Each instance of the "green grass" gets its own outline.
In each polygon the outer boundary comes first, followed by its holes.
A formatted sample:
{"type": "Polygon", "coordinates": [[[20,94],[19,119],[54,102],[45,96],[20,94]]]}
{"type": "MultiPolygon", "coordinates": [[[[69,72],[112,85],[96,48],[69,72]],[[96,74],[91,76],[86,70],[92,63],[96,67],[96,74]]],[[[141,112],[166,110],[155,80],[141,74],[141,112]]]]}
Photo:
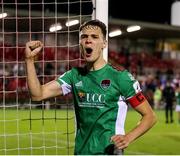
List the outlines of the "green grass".
{"type": "MultiPolygon", "coordinates": [[[[135,141],[125,150],[125,154],[131,154],[160,155],[175,155],[180,154],[180,148],[179,150],[180,144],[180,124],[178,124],[177,120],[177,116],[176,112],[174,112],[174,116],[175,122],[170,124],[171,123],[167,124],[165,122],[165,113],[162,109],[161,111],[157,111],[155,112],[158,118],[158,121],[155,126],[151,129],[144,135],[139,138],[135,141]]],[[[126,132],[132,128],[136,124],[138,119],[139,119],[139,115],[136,115],[136,112],[132,111],[131,110],[128,114],[126,122],[126,132]]]]}
{"type": "MultiPolygon", "coordinates": [[[[65,112],[67,111],[59,110],[56,112],[53,110],[44,111],[40,110],[34,110],[30,112],[29,110],[10,110],[0,110],[0,155],[43,155],[62,155],[73,154],[74,138],[74,121],[73,117],[74,115],[73,111],[65,112]],[[43,117],[49,120],[42,120],[42,116],[43,117]],[[67,130],[68,130],[69,135],[66,134],[67,130]],[[33,120],[30,120],[30,115],[33,120]],[[68,115],[69,120],[66,119],[68,115]],[[55,121],[55,117],[57,118],[55,121]],[[69,142],[66,141],[69,140],[69,142]]],[[[165,124],[165,118],[164,111],[157,111],[158,122],[152,129],[132,143],[125,151],[125,154],[134,154],[157,155],[173,155],[180,154],[180,125],[176,122],[172,124],[165,124]]],[[[140,117],[135,111],[129,111],[127,117],[125,130],[126,128],[126,133],[135,126],[140,117]]],[[[176,114],[174,114],[174,119],[176,119],[176,114]]]]}
{"type": "Polygon", "coordinates": [[[0,154],[7,154],[13,155],[11,154],[22,155],[27,154],[40,155],[44,154],[51,155],[53,154],[60,155],[71,153],[73,153],[74,141],[74,115],[73,111],[65,112],[67,111],[59,110],[56,112],[53,110],[44,111],[40,110],[34,110],[30,112],[29,110],[0,110],[0,154]],[[42,116],[43,117],[49,120],[42,120],[42,116]],[[69,120],[66,120],[68,116],[69,120]],[[33,120],[28,120],[31,118],[33,120]],[[69,134],[67,136],[67,131],[69,134]],[[70,148],[68,151],[68,146],[70,148]],[[55,121],[55,117],[57,118],[55,121]],[[69,140],[69,142],[66,141],[69,140]],[[68,127],[68,131],[67,130],[68,127]]]}

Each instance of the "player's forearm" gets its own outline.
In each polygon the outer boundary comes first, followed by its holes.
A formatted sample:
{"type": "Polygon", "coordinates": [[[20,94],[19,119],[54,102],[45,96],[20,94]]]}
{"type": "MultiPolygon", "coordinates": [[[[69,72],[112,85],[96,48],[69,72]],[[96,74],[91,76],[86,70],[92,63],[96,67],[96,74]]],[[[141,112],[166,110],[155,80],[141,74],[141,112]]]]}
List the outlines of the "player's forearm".
{"type": "Polygon", "coordinates": [[[33,100],[38,101],[36,99],[38,98],[36,97],[41,97],[42,92],[41,89],[41,85],[37,77],[37,76],[34,64],[34,60],[30,59],[26,59],[25,63],[26,61],[27,76],[27,81],[30,93],[31,93],[32,99],[33,100]]]}
{"type": "Polygon", "coordinates": [[[155,115],[152,111],[152,113],[147,114],[142,117],[142,119],[138,124],[133,130],[126,134],[130,141],[131,142],[135,140],[139,137],[141,136],[146,132],[155,124],[157,120],[155,115]]]}

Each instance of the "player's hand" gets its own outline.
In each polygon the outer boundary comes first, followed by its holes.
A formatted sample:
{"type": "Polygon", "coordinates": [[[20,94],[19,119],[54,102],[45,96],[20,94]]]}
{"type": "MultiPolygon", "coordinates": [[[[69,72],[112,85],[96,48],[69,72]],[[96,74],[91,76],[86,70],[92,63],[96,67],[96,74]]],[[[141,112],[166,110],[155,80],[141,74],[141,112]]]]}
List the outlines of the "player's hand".
{"type": "Polygon", "coordinates": [[[42,42],[40,41],[30,41],[26,43],[25,56],[26,59],[34,59],[41,50],[43,46],[42,42]]]}
{"type": "Polygon", "coordinates": [[[111,137],[111,142],[113,142],[116,148],[119,149],[123,149],[127,148],[130,142],[129,139],[126,135],[115,135],[111,137]]]}

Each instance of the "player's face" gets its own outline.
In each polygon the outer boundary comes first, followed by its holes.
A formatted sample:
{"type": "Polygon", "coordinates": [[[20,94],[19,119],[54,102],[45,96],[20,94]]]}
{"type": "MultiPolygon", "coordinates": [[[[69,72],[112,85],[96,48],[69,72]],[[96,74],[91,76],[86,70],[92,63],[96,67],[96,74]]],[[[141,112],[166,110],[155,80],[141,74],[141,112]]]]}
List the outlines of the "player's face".
{"type": "Polygon", "coordinates": [[[80,33],[80,48],[83,58],[88,62],[89,62],[93,63],[101,60],[102,58],[103,60],[103,50],[106,46],[106,42],[103,36],[102,32],[100,28],[96,26],[90,26],[92,25],[84,27],[80,33]]]}

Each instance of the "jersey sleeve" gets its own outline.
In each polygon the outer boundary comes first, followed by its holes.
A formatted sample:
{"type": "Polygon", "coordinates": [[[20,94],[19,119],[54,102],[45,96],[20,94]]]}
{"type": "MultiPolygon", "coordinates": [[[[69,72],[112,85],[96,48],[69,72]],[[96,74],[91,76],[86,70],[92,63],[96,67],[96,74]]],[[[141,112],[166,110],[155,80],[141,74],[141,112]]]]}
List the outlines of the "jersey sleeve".
{"type": "Polygon", "coordinates": [[[145,101],[145,98],[143,94],[142,95],[142,90],[139,83],[132,75],[132,74],[127,71],[123,71],[120,77],[120,89],[121,93],[124,97],[127,102],[134,108],[139,105],[145,101]]]}
{"type": "Polygon", "coordinates": [[[72,90],[72,70],[70,70],[66,72],[58,77],[57,81],[61,86],[63,93],[63,95],[65,95],[71,92],[72,90]]]}

